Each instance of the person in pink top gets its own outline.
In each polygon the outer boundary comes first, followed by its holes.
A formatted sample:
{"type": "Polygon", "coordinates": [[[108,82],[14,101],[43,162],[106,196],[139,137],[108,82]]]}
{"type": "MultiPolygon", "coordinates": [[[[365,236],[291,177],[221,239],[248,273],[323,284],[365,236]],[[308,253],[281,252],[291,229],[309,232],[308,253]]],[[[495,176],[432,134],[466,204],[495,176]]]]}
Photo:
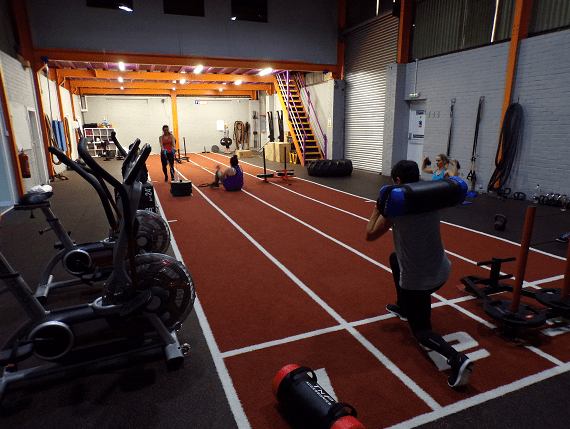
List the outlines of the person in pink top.
{"type": "Polygon", "coordinates": [[[174,156],[176,149],[176,139],[170,131],[168,125],[164,125],[162,128],[163,134],[159,138],[160,147],[161,153],[161,159],[162,167],[165,178],[165,182],[169,181],[168,180],[167,169],[166,167],[168,163],[170,166],[170,170],[171,180],[174,180],[174,156]]]}

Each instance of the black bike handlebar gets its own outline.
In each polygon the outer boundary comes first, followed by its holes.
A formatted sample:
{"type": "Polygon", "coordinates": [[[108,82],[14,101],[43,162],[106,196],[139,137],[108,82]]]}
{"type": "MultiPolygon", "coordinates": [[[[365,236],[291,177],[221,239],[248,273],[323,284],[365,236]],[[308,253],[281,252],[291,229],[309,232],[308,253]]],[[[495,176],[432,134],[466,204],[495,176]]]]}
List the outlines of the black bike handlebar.
{"type": "Polygon", "coordinates": [[[111,133],[111,139],[123,157],[127,157],[127,153],[122,146],[118,141],[116,137],[116,132],[114,131],[112,132],[111,133]]]}
{"type": "Polygon", "coordinates": [[[101,201],[110,226],[113,230],[117,230],[118,226],[107,195],[99,182],[91,175],[79,165],[68,157],[65,153],[53,146],[49,146],[48,151],[55,155],[61,162],[75,171],[91,185],[95,189],[99,196],[101,201]]]}
{"type": "MultiPolygon", "coordinates": [[[[137,158],[128,171],[125,175],[124,182],[125,184],[130,185],[137,179],[141,170],[149,156],[151,151],[151,147],[149,143],[145,143],[137,158]]],[[[135,152],[138,146],[136,142],[129,154],[135,152]]]]}
{"type": "Polygon", "coordinates": [[[123,164],[129,166],[133,161],[138,151],[141,141],[137,138],[130,149],[128,155],[126,155],[126,158],[123,164]]]}

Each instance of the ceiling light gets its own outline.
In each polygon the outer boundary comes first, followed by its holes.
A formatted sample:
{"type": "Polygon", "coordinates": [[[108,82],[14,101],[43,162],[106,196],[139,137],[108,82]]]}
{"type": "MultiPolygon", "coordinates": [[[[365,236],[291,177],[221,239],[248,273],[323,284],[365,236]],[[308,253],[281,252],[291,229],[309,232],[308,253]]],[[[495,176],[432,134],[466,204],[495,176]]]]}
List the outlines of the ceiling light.
{"type": "Polygon", "coordinates": [[[180,84],[184,84],[186,81],[186,79],[182,78],[184,79],[180,79],[180,84]]]}
{"type": "Polygon", "coordinates": [[[177,89],[174,87],[172,87],[172,90],[175,91],[177,89]]]}
{"type": "Polygon", "coordinates": [[[122,86],[119,88],[122,90],[124,90],[124,87],[122,86]]]}
{"type": "Polygon", "coordinates": [[[264,69],[259,72],[259,76],[263,76],[267,75],[273,71],[271,68],[266,68],[264,69]]]}
{"type": "Polygon", "coordinates": [[[203,70],[203,66],[202,65],[198,65],[194,70],[195,75],[196,74],[198,74],[203,70]]]}
{"type": "Polygon", "coordinates": [[[176,84],[176,80],[173,80],[173,83],[176,84]]]}
{"type": "Polygon", "coordinates": [[[122,83],[123,82],[123,78],[122,77],[118,77],[118,81],[122,83]]]}
{"type": "Polygon", "coordinates": [[[219,91],[222,92],[224,90],[221,88],[219,88],[219,91]]]}
{"type": "Polygon", "coordinates": [[[121,4],[120,6],[119,4],[119,9],[120,9],[127,12],[133,12],[133,9],[123,4],[121,4]]]}
{"type": "Polygon", "coordinates": [[[119,62],[118,66],[121,71],[124,71],[125,70],[125,66],[124,62],[119,62]]]}
{"type": "Polygon", "coordinates": [[[236,80],[235,83],[235,85],[241,85],[242,84],[242,80],[236,80]]]}
{"type": "Polygon", "coordinates": [[[230,18],[232,19],[230,20],[234,21],[238,18],[235,16],[234,16],[230,18]]]}

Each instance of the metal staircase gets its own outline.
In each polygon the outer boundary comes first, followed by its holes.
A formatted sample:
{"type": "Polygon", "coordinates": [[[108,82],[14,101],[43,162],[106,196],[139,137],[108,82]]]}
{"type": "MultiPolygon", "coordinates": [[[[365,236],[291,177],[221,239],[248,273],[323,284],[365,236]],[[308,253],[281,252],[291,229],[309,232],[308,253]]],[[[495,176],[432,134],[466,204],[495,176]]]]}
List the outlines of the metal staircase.
{"type": "Polygon", "coordinates": [[[278,90],[277,92],[283,111],[287,113],[283,115],[289,126],[293,142],[295,146],[298,158],[303,166],[309,161],[317,160],[326,158],[326,136],[322,131],[310,99],[310,95],[305,86],[301,74],[285,71],[276,75],[278,90]],[[316,135],[314,131],[314,127],[318,127],[320,134],[316,135]]]}

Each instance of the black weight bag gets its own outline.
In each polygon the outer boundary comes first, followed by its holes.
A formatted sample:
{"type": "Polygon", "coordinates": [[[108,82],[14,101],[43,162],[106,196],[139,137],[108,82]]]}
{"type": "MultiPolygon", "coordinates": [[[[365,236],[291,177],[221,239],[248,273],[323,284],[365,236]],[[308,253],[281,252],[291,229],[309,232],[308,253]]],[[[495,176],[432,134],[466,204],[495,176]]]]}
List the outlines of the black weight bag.
{"type": "Polygon", "coordinates": [[[171,191],[170,189],[171,196],[177,197],[178,196],[188,196],[192,195],[192,182],[189,180],[172,180],[171,183],[171,191]]]}
{"type": "Polygon", "coordinates": [[[450,179],[417,182],[399,185],[387,185],[382,188],[377,203],[377,207],[382,216],[387,218],[411,214],[419,214],[437,210],[461,204],[465,199],[468,189],[467,184],[460,178],[453,175],[450,179]]]}

